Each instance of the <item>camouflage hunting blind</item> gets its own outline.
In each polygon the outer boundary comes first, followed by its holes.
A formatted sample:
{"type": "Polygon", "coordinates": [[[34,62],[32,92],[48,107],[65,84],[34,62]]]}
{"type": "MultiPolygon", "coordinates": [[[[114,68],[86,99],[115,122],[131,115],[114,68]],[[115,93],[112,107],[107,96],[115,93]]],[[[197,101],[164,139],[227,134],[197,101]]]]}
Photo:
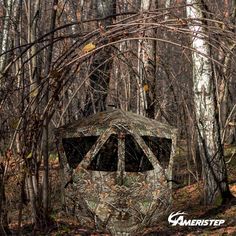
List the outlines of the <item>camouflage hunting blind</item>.
{"type": "Polygon", "coordinates": [[[75,203],[73,210],[78,215],[79,219],[93,217],[94,222],[99,226],[107,229],[114,235],[127,235],[131,234],[142,227],[153,222],[165,213],[170,205],[171,197],[171,186],[172,170],[173,160],[176,138],[176,129],[151,119],[129,112],[125,112],[121,110],[113,110],[99,113],[75,122],[71,124],[58,128],[56,136],[61,137],[64,151],[66,157],[67,169],[66,173],[71,173],[71,184],[66,184],[65,193],[67,206],[72,208],[72,203],[75,203]]]}

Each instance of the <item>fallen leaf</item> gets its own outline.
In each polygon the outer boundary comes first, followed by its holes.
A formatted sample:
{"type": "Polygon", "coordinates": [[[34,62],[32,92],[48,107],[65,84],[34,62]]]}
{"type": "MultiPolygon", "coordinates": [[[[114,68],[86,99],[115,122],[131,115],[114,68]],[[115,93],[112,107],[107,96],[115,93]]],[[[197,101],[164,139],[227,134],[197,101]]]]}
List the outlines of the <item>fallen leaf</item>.
{"type": "Polygon", "coordinates": [[[90,43],[86,45],[85,45],[83,49],[81,50],[85,53],[89,52],[96,48],[95,44],[91,43],[90,43]]]}

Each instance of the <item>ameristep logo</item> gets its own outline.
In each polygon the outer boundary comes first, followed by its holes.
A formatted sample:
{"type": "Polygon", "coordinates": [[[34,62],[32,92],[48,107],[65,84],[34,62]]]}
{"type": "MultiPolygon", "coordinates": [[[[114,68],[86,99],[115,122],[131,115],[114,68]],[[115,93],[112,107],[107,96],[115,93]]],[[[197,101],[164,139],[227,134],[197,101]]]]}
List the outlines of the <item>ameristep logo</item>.
{"type": "Polygon", "coordinates": [[[171,226],[178,226],[176,225],[183,226],[219,226],[225,223],[225,220],[221,219],[186,219],[186,215],[188,215],[187,213],[178,211],[179,212],[173,212],[169,215],[168,220],[169,224],[171,224],[171,226]]]}

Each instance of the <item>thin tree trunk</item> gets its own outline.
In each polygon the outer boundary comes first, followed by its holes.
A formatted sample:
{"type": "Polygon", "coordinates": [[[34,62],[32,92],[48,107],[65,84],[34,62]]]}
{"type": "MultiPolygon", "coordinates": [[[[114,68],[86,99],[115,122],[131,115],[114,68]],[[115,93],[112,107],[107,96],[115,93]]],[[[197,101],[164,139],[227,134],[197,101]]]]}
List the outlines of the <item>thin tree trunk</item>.
{"type": "Polygon", "coordinates": [[[223,154],[223,148],[221,142],[217,102],[215,92],[216,89],[214,81],[214,76],[211,61],[209,57],[211,56],[210,49],[205,37],[206,32],[203,21],[204,17],[198,0],[187,0],[187,17],[191,19],[189,27],[192,32],[192,48],[197,51],[192,53],[193,66],[194,96],[196,119],[196,124],[199,136],[198,139],[202,163],[202,167],[204,184],[204,198],[205,204],[213,204],[220,201],[224,202],[231,198],[232,196],[229,190],[227,178],[227,172],[223,154]]]}
{"type": "MultiPolygon", "coordinates": [[[[228,43],[228,46],[226,43],[226,45],[230,50],[226,54],[225,56],[223,53],[222,57],[224,57],[224,69],[222,70],[223,74],[221,82],[219,89],[219,101],[220,111],[221,125],[224,135],[224,141],[229,144],[232,144],[235,140],[235,129],[231,127],[227,127],[226,121],[227,121],[230,110],[229,99],[230,83],[231,85],[233,79],[231,67],[232,67],[233,52],[236,47],[236,43],[232,44],[228,43]]],[[[232,0],[232,22],[235,26],[236,8],[236,0],[232,0]]],[[[229,1],[225,1],[225,9],[227,9],[225,15],[229,15],[229,1]]]]}
{"type": "MultiPolygon", "coordinates": [[[[165,0],[165,8],[167,8],[167,9],[171,7],[171,0],[165,0]]],[[[165,20],[168,20],[169,19],[169,15],[167,13],[165,16],[165,20]]]]}
{"type": "MultiPolygon", "coordinates": [[[[42,189],[43,207],[43,211],[44,219],[46,224],[48,223],[49,215],[49,118],[45,117],[43,128],[43,141],[42,139],[43,147],[43,170],[42,174],[43,178],[42,189]]],[[[50,73],[51,67],[53,48],[54,33],[52,33],[51,33],[49,41],[50,43],[46,60],[46,64],[45,75],[46,77],[50,73]]],[[[58,4],[58,0],[53,0],[52,9],[50,28],[50,32],[52,32],[55,28],[56,23],[56,19],[58,4]]],[[[49,103],[48,102],[49,94],[49,81],[47,81],[45,93],[46,93],[45,100],[45,104],[49,103]]]]}
{"type": "MultiPolygon", "coordinates": [[[[155,57],[156,49],[156,45],[155,41],[146,39],[140,39],[138,43],[138,65],[137,88],[138,86],[137,93],[137,113],[139,114],[146,115],[146,112],[149,117],[154,118],[155,116],[155,110],[154,106],[155,102],[154,101],[156,97],[155,94],[155,81],[156,63],[155,57]]],[[[143,12],[143,24],[147,21],[145,18],[148,14],[144,12],[146,12],[150,9],[155,9],[155,1],[151,0],[142,0],[141,3],[140,11],[143,12]]],[[[154,29],[150,29],[140,33],[140,37],[154,37],[155,33],[154,29]]]]}
{"type": "Polygon", "coordinates": [[[32,173],[30,173],[27,178],[27,185],[29,193],[30,200],[32,211],[32,223],[36,224],[38,222],[39,218],[38,219],[37,204],[36,195],[34,190],[32,177],[32,173]]]}
{"type": "Polygon", "coordinates": [[[4,177],[5,167],[3,163],[0,163],[0,235],[8,235],[9,231],[8,225],[7,214],[6,202],[5,189],[5,182],[4,177]]]}
{"type": "MultiPolygon", "coordinates": [[[[146,94],[144,90],[144,79],[145,75],[144,64],[146,59],[145,56],[145,52],[146,46],[145,40],[141,39],[138,42],[138,61],[137,68],[138,72],[137,79],[137,113],[143,115],[145,115],[145,111],[147,107],[146,96],[146,94]]],[[[152,0],[143,0],[141,1],[140,10],[141,12],[146,11],[148,11],[150,6],[150,1],[152,0]]],[[[141,34],[140,32],[140,37],[144,37],[145,35],[143,31],[141,34]]],[[[144,20],[143,20],[144,22],[146,21],[144,20]]]]}
{"type": "MultiPolygon", "coordinates": [[[[0,54],[5,53],[7,51],[8,47],[8,41],[10,25],[10,19],[12,11],[13,3],[13,1],[12,0],[8,0],[6,1],[5,10],[5,14],[3,24],[2,33],[2,37],[0,49],[0,54]]],[[[0,76],[3,70],[6,62],[6,54],[0,56],[0,76]]]]}
{"type": "Polygon", "coordinates": [[[21,228],[22,220],[23,206],[26,202],[24,201],[26,201],[25,196],[26,198],[25,193],[25,186],[26,174],[25,171],[22,175],[20,183],[21,193],[20,201],[18,211],[19,209],[18,222],[18,235],[21,235],[21,228]]]}
{"type": "MultiPolygon", "coordinates": [[[[101,111],[106,110],[106,102],[109,86],[110,80],[110,76],[112,65],[112,59],[108,59],[112,56],[112,47],[106,47],[99,52],[94,58],[91,66],[91,70],[94,71],[90,77],[90,84],[93,90],[92,93],[88,94],[85,108],[84,109],[84,115],[87,116],[94,113],[95,110],[97,112],[101,111]],[[108,61],[104,63],[104,60],[108,61]]],[[[97,18],[105,18],[110,15],[115,15],[116,9],[116,0],[110,0],[104,1],[102,0],[98,0],[96,3],[97,18]]],[[[107,26],[111,25],[114,20],[115,19],[111,17],[98,22],[98,27],[105,29],[107,26]]]]}
{"type": "MultiPolygon", "coordinates": [[[[31,143],[31,149],[29,150],[31,153],[33,158],[30,159],[28,165],[27,164],[28,170],[28,175],[26,181],[29,192],[29,196],[32,210],[32,220],[36,227],[41,223],[38,223],[39,217],[39,211],[38,207],[39,205],[37,202],[38,198],[37,193],[38,195],[38,181],[37,176],[38,174],[36,149],[37,145],[35,138],[32,138],[31,143]]],[[[38,76],[37,61],[37,55],[33,56],[37,50],[36,45],[32,45],[30,49],[27,54],[28,58],[32,58],[28,63],[29,72],[30,88],[30,101],[32,104],[30,108],[31,112],[34,116],[36,118],[38,110],[38,99],[37,99],[39,83],[38,79],[39,75],[38,76]]],[[[27,9],[26,8],[27,16],[27,37],[28,43],[34,42],[37,37],[37,26],[39,14],[40,0],[37,0],[32,8],[32,1],[28,0],[26,5],[27,9]]]]}

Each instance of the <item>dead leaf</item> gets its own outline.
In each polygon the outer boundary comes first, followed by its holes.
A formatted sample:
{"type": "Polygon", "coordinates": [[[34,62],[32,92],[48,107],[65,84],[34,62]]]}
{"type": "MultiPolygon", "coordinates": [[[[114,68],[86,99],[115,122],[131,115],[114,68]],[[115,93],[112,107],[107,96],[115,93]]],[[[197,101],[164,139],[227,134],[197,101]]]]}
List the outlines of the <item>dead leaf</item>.
{"type": "Polygon", "coordinates": [[[81,50],[85,53],[87,53],[91,51],[96,48],[95,44],[91,43],[90,43],[86,45],[85,45],[83,49],[81,50]]]}
{"type": "Polygon", "coordinates": [[[30,97],[36,97],[38,94],[38,88],[34,88],[30,93],[30,95],[29,93],[30,97]]]}
{"type": "Polygon", "coordinates": [[[149,89],[149,87],[146,83],[143,87],[143,88],[146,93],[149,89]]]}
{"type": "Polygon", "coordinates": [[[27,156],[26,158],[28,159],[32,158],[32,154],[33,155],[31,151],[27,156]]]}

